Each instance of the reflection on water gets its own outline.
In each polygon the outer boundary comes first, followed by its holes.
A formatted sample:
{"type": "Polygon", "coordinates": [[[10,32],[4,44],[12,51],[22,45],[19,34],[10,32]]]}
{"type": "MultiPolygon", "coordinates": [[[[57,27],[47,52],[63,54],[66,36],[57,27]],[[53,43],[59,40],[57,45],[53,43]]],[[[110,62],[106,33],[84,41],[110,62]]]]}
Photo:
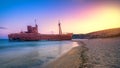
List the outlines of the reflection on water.
{"type": "Polygon", "coordinates": [[[1,40],[0,43],[1,43],[0,48],[0,67],[5,68],[39,68],[43,65],[55,59],[68,51],[75,46],[77,46],[77,43],[76,42],[68,41],[45,41],[29,42],[9,42],[6,40],[1,40]]]}

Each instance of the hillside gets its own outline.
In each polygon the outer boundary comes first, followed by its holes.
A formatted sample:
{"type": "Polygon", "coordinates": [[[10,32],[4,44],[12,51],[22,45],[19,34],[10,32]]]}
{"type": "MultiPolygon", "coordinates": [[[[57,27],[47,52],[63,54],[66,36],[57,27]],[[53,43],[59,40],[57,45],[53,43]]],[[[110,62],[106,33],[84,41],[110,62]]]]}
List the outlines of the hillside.
{"type": "Polygon", "coordinates": [[[105,38],[112,37],[116,37],[120,36],[120,28],[112,28],[114,29],[109,29],[97,31],[85,34],[75,34],[73,35],[73,39],[82,38],[80,39],[87,38],[105,38]]]}

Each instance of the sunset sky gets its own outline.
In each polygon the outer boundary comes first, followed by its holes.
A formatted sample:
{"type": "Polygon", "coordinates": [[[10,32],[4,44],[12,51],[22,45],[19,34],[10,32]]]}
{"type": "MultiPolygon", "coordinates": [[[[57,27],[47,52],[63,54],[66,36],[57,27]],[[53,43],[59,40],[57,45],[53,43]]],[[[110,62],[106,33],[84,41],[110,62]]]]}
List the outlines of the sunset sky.
{"type": "Polygon", "coordinates": [[[58,33],[58,20],[60,20],[63,33],[66,33],[71,32],[76,34],[81,33],[87,33],[100,30],[112,28],[116,28],[120,27],[120,1],[115,0],[111,1],[99,0],[0,0],[0,38],[6,38],[9,33],[14,33],[22,31],[26,31],[26,27],[27,25],[31,25],[34,26],[34,20],[35,18],[39,27],[39,33],[47,34],[50,33],[58,33]]]}

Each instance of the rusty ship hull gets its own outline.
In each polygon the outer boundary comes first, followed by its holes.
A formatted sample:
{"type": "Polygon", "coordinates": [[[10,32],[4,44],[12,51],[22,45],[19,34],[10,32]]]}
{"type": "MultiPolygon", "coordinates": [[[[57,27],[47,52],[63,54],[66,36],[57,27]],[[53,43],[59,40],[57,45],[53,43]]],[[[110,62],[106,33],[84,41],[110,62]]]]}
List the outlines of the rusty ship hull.
{"type": "Polygon", "coordinates": [[[32,41],[45,40],[51,40],[55,41],[60,40],[71,40],[72,38],[72,33],[62,34],[62,31],[61,26],[59,21],[58,25],[59,29],[59,34],[40,34],[38,31],[38,26],[39,25],[35,24],[35,27],[29,26],[31,25],[27,26],[27,31],[22,32],[24,31],[22,31],[19,33],[14,33],[8,34],[9,41],[10,40],[14,40],[27,41],[32,41]]]}
{"type": "Polygon", "coordinates": [[[8,35],[9,39],[9,40],[13,40],[24,41],[33,41],[46,40],[56,41],[63,40],[71,40],[72,38],[72,34],[60,34],[62,35],[56,34],[46,34],[32,33],[13,33],[15,34],[10,34],[8,35]]]}

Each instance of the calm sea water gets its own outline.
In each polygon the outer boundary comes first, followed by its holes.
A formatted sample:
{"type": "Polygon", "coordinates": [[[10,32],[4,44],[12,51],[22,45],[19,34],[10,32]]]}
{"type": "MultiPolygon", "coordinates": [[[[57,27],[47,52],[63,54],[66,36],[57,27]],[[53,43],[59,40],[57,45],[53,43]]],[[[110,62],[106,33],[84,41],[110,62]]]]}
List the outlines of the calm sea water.
{"type": "Polygon", "coordinates": [[[72,48],[76,46],[77,46],[79,45],[75,42],[69,41],[41,41],[25,42],[10,42],[7,40],[0,40],[0,68],[39,68],[44,65],[54,60],[59,57],[63,54],[67,52],[72,48]]]}

